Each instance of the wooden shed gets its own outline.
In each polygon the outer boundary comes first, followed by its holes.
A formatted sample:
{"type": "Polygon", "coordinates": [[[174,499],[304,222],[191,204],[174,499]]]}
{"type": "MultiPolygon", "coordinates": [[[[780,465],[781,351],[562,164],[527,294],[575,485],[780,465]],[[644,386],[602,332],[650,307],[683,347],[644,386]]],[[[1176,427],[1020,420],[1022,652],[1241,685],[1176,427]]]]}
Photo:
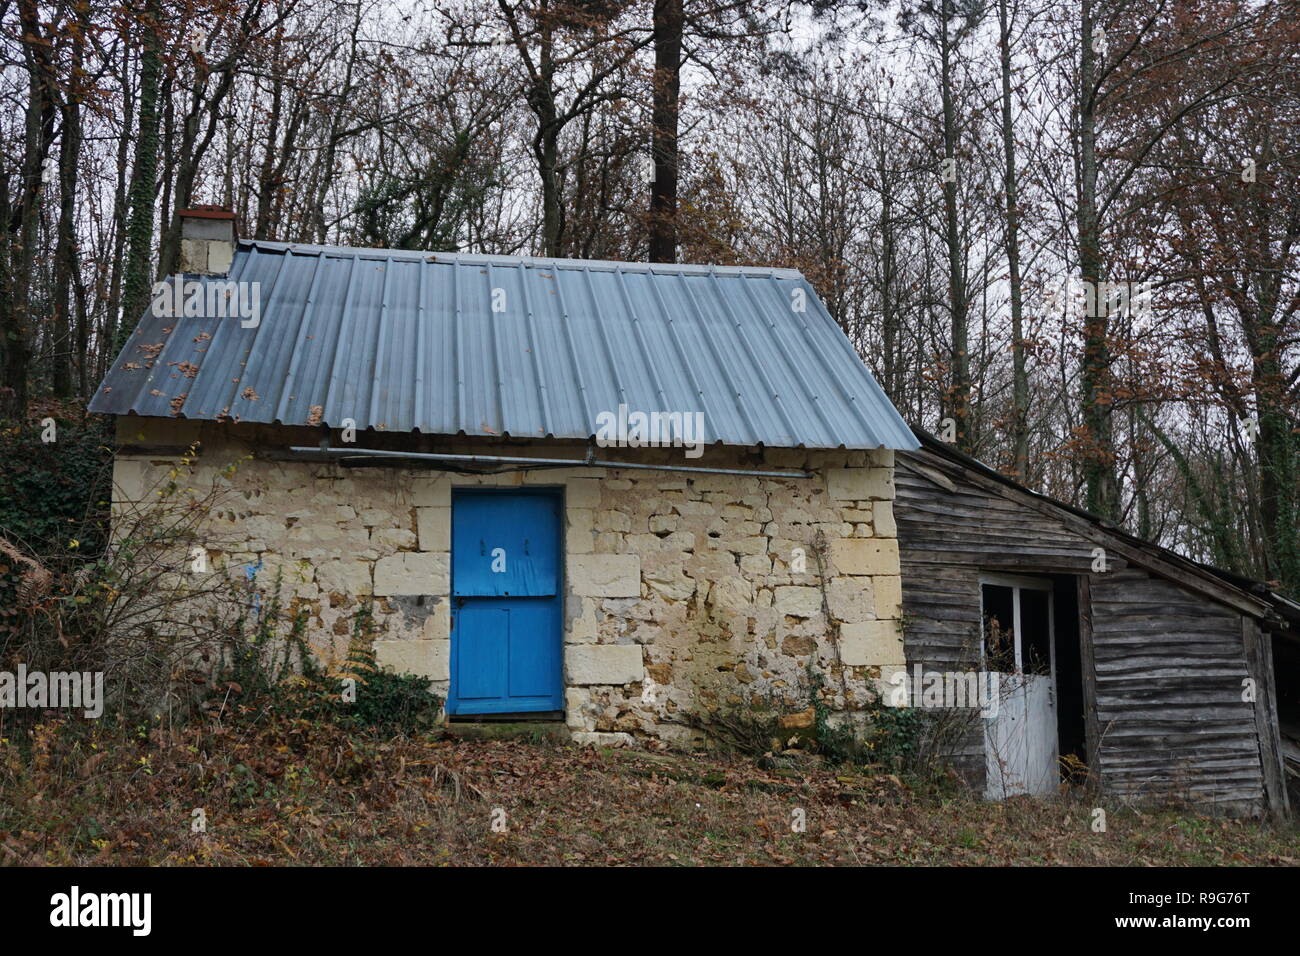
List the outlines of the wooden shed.
{"type": "Polygon", "coordinates": [[[1066,767],[1121,802],[1175,802],[1209,806],[1227,813],[1286,815],[1287,803],[1274,671],[1273,641],[1293,642],[1297,633],[1267,593],[1121,531],[1094,516],[1031,491],[919,430],[920,450],[898,453],[896,511],[903,590],[905,652],[910,671],[939,674],[989,668],[990,641],[1003,641],[1014,661],[992,669],[1027,673],[1000,716],[966,732],[952,752],[953,762],[991,797],[1056,789],[1066,767]]]}

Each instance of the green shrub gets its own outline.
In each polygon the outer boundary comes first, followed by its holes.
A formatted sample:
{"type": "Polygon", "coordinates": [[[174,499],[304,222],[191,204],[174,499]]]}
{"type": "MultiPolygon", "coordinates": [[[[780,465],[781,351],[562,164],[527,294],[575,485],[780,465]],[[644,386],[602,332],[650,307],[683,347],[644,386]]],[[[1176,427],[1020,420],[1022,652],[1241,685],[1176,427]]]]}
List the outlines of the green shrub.
{"type": "Polygon", "coordinates": [[[840,724],[831,724],[831,713],[820,692],[823,685],[822,675],[809,667],[808,677],[815,714],[815,727],[819,750],[832,764],[881,765],[900,772],[915,772],[921,769],[917,760],[925,749],[924,743],[928,729],[928,716],[921,709],[888,706],[877,693],[872,692],[861,709],[845,715],[840,724]]]}
{"type": "Polygon", "coordinates": [[[40,421],[0,424],[0,535],[40,555],[65,552],[73,540],[78,541],[74,549],[88,555],[99,554],[107,541],[113,456],[111,431],[104,418],[78,419],[51,415],[55,422],[55,442],[43,443],[40,421]]]}
{"type": "Polygon", "coordinates": [[[281,597],[282,579],[279,574],[269,593],[257,590],[255,572],[249,575],[243,601],[244,612],[230,629],[212,687],[214,700],[227,700],[233,691],[238,700],[238,712],[248,716],[271,712],[279,716],[324,722],[385,735],[407,734],[429,729],[436,724],[443,701],[429,691],[429,679],[383,671],[377,667],[373,645],[375,630],[370,602],[361,603],[353,615],[349,652],[343,672],[331,675],[322,667],[306,642],[307,613],[301,609],[286,619],[281,597]]]}
{"type": "Polygon", "coordinates": [[[24,623],[19,597],[24,575],[32,568],[31,555],[40,555],[42,566],[54,562],[76,567],[101,555],[107,541],[111,491],[112,453],[109,430],[103,419],[82,419],[60,415],[57,410],[47,417],[55,418],[55,442],[43,442],[41,419],[20,423],[0,422],[0,535],[7,543],[0,551],[0,650],[18,634],[24,623]]]}

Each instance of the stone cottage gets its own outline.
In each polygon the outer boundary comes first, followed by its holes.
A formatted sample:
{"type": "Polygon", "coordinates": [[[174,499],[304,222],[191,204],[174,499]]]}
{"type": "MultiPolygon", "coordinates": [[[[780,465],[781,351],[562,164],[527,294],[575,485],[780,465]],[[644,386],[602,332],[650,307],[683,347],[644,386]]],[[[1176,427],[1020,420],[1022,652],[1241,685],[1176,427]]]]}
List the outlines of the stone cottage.
{"type": "Polygon", "coordinates": [[[358,603],[373,601],[381,664],[430,679],[452,721],[527,716],[562,720],[578,741],[685,740],[708,708],[806,700],[812,673],[831,707],[851,712],[904,657],[899,556],[893,513],[895,451],[919,446],[801,274],[787,270],[498,257],[236,241],[230,214],[204,208],[183,216],[183,275],[164,283],[91,403],[91,410],[117,416],[116,500],[140,501],[182,450],[199,442],[199,471],[229,486],[211,525],[213,562],[260,568],[261,581],[278,572],[288,601],[307,612],[312,648],[326,664],[342,659],[358,603]]]}

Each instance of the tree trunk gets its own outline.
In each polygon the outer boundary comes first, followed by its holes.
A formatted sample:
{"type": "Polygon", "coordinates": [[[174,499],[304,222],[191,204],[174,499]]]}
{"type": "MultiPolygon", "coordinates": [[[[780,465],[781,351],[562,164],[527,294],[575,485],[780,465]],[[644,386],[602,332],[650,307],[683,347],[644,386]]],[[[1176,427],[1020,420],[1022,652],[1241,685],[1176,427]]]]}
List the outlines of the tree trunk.
{"type": "Polygon", "coordinates": [[[941,85],[943,120],[943,141],[946,166],[943,182],[945,217],[945,241],[947,247],[951,325],[951,375],[947,406],[956,426],[956,445],[961,450],[969,453],[973,448],[973,433],[971,417],[971,386],[968,337],[968,316],[963,251],[960,232],[957,197],[956,147],[958,137],[952,73],[953,50],[950,37],[951,0],[944,0],[940,27],[941,85]]]}
{"type": "Polygon", "coordinates": [[[28,73],[28,98],[24,127],[24,149],[18,202],[6,226],[8,275],[3,277],[3,288],[0,292],[0,337],[4,350],[4,361],[0,373],[0,415],[20,420],[26,415],[33,320],[31,313],[31,283],[35,264],[41,212],[40,199],[42,168],[53,138],[55,115],[49,41],[41,32],[38,8],[34,0],[22,0],[19,5],[23,49],[28,73]]]}
{"type": "Polygon", "coordinates": [[[1011,433],[1012,443],[1012,477],[1019,481],[1027,481],[1028,461],[1028,389],[1023,322],[1023,292],[1020,260],[1018,186],[1012,107],[1011,27],[1007,0],[998,0],[1001,81],[1002,133],[1004,152],[1004,194],[1006,218],[1005,248],[1007,256],[1012,330],[1013,400],[1011,433]]]}
{"type": "Polygon", "coordinates": [[[141,80],[135,162],[129,200],[129,218],[127,228],[127,262],[123,283],[123,299],[121,315],[112,351],[117,352],[124,346],[134,326],[149,304],[152,285],[151,257],[154,229],[154,203],[157,178],[158,126],[158,103],[161,78],[161,57],[159,33],[159,0],[146,0],[144,14],[139,20],[142,37],[140,69],[141,80]]]}
{"type": "Polygon", "coordinates": [[[81,117],[81,74],[84,55],[84,31],[89,16],[84,3],[78,10],[78,22],[71,27],[70,76],[61,105],[63,127],[61,136],[59,181],[60,207],[54,268],[53,326],[53,392],[60,398],[69,398],[73,391],[72,366],[75,361],[78,371],[77,382],[84,390],[86,337],[84,315],[78,309],[77,334],[73,335],[70,303],[74,278],[79,267],[76,231],[76,199],[78,164],[82,142],[81,117]]]}
{"type": "Polygon", "coordinates": [[[1119,515],[1119,495],[1113,434],[1110,344],[1106,297],[1102,288],[1102,262],[1097,204],[1097,176],[1095,94],[1096,66],[1093,31],[1092,0],[1081,0],[1081,44],[1078,115],[1080,148],[1077,218],[1079,265],[1087,303],[1084,330],[1084,348],[1081,373],[1081,407],[1084,444],[1082,451],[1087,511],[1115,521],[1119,515]]]}
{"type": "Polygon", "coordinates": [[[1282,361],[1283,335],[1276,318],[1278,285],[1281,269],[1260,281],[1261,300],[1258,306],[1253,338],[1251,380],[1256,402],[1258,425],[1255,443],[1259,462],[1260,514],[1266,549],[1266,574],[1290,593],[1300,593],[1300,541],[1296,532],[1300,524],[1300,427],[1288,406],[1286,380],[1282,361]]]}
{"type": "Polygon", "coordinates": [[[685,19],[682,0],[655,0],[653,21],[655,65],[652,112],[652,154],[655,178],[651,184],[648,255],[650,262],[675,262],[677,255],[677,204],[679,157],[678,146],[680,82],[682,44],[685,19]]]}
{"type": "Polygon", "coordinates": [[[564,214],[562,188],[559,172],[559,136],[561,128],[555,100],[553,46],[550,17],[545,14],[541,19],[539,66],[536,78],[529,91],[529,102],[539,122],[533,145],[541,182],[543,223],[542,236],[543,256],[561,257],[563,253],[564,214]]]}

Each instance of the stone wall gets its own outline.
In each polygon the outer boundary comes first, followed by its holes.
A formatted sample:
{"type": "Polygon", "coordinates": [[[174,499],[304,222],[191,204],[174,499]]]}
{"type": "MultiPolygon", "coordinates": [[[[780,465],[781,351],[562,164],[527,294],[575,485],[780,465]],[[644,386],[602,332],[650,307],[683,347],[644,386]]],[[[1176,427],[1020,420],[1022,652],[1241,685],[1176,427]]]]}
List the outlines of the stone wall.
{"type": "MultiPolygon", "coordinates": [[[[261,565],[258,581],[269,584],[281,572],[286,603],[309,612],[311,646],[326,665],[343,660],[357,603],[371,596],[380,628],[376,654],[383,665],[429,678],[436,693],[446,696],[450,657],[449,581],[452,488],[483,486],[560,486],[565,500],[565,699],[567,723],[579,741],[626,744],[634,739],[686,742],[698,736],[683,715],[785,699],[792,708],[807,705],[809,667],[822,675],[823,697],[833,709],[853,710],[886,668],[904,664],[898,551],[893,513],[893,452],[710,449],[690,466],[762,469],[807,468],[812,479],[778,479],[633,470],[575,468],[474,475],[386,467],[346,468],[330,463],[276,460],[267,451],[318,443],[319,433],[307,429],[127,418],[119,420],[120,453],[114,474],[118,502],[146,499],[149,486],[175,462],[175,450],[197,439],[202,450],[197,479],[221,482],[224,497],[211,522],[210,554],[217,565],[261,565]],[[234,461],[239,467],[229,479],[218,473],[234,461]]],[[[582,458],[585,447],[554,442],[486,444],[466,441],[437,444],[439,451],[582,458]]],[[[683,461],[666,450],[619,450],[618,456],[656,463],[683,461]]]]}

